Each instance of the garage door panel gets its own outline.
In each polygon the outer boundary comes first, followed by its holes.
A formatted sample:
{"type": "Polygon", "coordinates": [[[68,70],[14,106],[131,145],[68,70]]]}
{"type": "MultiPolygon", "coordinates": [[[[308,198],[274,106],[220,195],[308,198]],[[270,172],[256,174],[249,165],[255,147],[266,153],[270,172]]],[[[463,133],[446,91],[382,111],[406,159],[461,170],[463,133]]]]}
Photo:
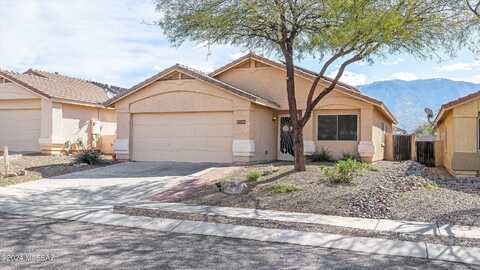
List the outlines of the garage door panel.
{"type": "Polygon", "coordinates": [[[133,114],[133,159],[141,161],[171,161],[194,162],[232,162],[232,149],[233,117],[231,112],[209,112],[199,113],[169,113],[147,114],[133,114]]]}
{"type": "Polygon", "coordinates": [[[38,140],[40,136],[40,110],[0,110],[0,147],[8,146],[11,151],[39,151],[39,145],[38,140]]]}

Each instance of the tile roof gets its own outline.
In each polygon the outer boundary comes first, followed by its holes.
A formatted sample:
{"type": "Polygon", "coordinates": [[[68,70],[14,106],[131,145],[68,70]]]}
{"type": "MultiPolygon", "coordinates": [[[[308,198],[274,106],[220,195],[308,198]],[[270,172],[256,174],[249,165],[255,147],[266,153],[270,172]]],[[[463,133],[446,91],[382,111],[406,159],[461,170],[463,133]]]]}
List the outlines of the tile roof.
{"type": "Polygon", "coordinates": [[[109,95],[111,95],[106,87],[102,87],[92,82],[59,74],[38,70],[30,69],[23,74],[14,72],[0,71],[0,75],[40,95],[50,98],[54,98],[63,99],[75,102],[89,103],[94,104],[101,105],[109,99],[109,95]]]}
{"type": "Polygon", "coordinates": [[[455,100],[449,102],[442,105],[435,119],[434,124],[437,125],[440,120],[445,112],[446,111],[451,109],[463,103],[467,102],[476,98],[480,98],[480,91],[478,91],[459,98],[455,100]]]}

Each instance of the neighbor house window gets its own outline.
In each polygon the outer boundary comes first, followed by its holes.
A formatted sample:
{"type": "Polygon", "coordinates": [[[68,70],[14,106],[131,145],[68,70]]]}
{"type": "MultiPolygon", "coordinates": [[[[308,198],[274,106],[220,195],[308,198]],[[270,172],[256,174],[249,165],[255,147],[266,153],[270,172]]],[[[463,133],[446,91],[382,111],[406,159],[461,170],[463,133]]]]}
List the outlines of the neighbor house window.
{"type": "Polygon", "coordinates": [[[346,141],[357,141],[357,115],[319,115],[318,118],[317,132],[318,140],[346,141]]]}

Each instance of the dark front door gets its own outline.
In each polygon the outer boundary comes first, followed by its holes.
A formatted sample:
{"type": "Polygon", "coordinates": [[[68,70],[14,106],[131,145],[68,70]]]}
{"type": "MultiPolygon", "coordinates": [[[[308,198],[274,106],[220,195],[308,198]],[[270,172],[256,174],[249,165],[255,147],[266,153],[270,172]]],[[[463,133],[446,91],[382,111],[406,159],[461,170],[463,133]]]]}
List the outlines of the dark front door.
{"type": "Polygon", "coordinates": [[[286,116],[282,116],[280,117],[279,126],[279,160],[293,160],[294,158],[294,154],[292,134],[292,128],[291,121],[290,117],[286,116]]]}

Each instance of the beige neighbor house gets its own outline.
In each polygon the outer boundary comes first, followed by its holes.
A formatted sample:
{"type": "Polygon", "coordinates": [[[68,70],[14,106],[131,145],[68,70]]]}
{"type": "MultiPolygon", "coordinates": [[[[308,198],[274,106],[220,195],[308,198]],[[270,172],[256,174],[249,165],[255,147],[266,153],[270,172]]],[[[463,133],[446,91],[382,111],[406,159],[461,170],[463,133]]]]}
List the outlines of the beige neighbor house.
{"type": "Polygon", "coordinates": [[[105,153],[112,153],[112,146],[116,132],[116,118],[114,110],[103,105],[108,99],[123,89],[102,84],[69,77],[55,73],[36,70],[29,70],[24,73],[19,73],[0,71],[0,147],[8,146],[11,151],[26,152],[41,152],[51,154],[56,154],[62,151],[66,142],[75,142],[80,139],[85,144],[97,143],[96,147],[100,148],[105,153]]]}
{"type": "MultiPolygon", "coordinates": [[[[285,65],[254,54],[249,54],[209,74],[205,74],[181,65],[175,65],[142,82],[112,100],[110,104],[115,107],[117,114],[117,139],[113,147],[117,158],[144,161],[223,162],[227,163],[278,160],[293,160],[292,142],[289,133],[290,122],[285,85],[285,65]]],[[[326,148],[338,159],[344,154],[358,154],[364,159],[370,161],[382,160],[390,154],[386,152],[385,139],[391,133],[395,118],[382,102],[361,94],[356,88],[340,83],[337,88],[318,105],[311,119],[305,127],[304,134],[305,153],[309,155],[326,148]]],[[[316,76],[313,72],[297,67],[296,74],[297,100],[301,110],[305,108],[307,92],[316,76]]],[[[328,82],[322,81],[319,90],[328,82]]]]}
{"type": "Polygon", "coordinates": [[[436,155],[437,164],[442,164],[452,175],[463,177],[476,176],[480,176],[480,124],[479,120],[480,110],[480,91],[445,104],[441,108],[435,120],[435,126],[440,143],[439,142],[440,150],[436,150],[436,155]]]}

